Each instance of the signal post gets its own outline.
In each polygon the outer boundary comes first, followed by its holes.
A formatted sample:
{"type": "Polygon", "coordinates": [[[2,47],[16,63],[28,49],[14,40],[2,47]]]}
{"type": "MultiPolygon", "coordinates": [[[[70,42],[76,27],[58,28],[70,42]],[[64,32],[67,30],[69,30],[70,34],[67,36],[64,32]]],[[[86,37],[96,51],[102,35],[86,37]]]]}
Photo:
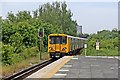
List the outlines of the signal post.
{"type": "Polygon", "coordinates": [[[40,39],[40,60],[42,60],[42,46],[43,40],[42,39],[44,35],[44,28],[39,28],[38,31],[38,36],[40,39]]]}

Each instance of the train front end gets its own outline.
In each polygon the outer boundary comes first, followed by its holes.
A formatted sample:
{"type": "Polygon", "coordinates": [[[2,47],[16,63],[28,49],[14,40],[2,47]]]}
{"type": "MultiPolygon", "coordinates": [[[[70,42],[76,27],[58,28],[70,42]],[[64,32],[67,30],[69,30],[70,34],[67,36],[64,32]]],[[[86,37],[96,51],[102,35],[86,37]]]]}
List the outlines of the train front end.
{"type": "Polygon", "coordinates": [[[68,53],[68,42],[67,35],[65,34],[50,34],[48,37],[48,51],[50,54],[50,58],[59,58],[63,56],[67,53],[68,53]]]}

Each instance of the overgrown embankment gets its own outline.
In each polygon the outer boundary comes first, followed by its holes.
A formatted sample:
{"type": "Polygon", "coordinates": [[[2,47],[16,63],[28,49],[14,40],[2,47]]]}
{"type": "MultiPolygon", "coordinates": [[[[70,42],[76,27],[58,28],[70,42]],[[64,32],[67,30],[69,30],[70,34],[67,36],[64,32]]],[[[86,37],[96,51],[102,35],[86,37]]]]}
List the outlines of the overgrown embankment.
{"type": "MultiPolygon", "coordinates": [[[[98,31],[98,33],[96,34],[91,34],[88,38],[87,42],[86,43],[88,44],[87,53],[88,56],[98,56],[96,55],[103,56],[118,56],[119,55],[118,52],[118,48],[119,46],[118,41],[119,33],[118,35],[118,31],[116,28],[111,31],[107,30],[98,31]],[[99,46],[99,50],[97,52],[96,47],[96,40],[99,40],[100,44],[99,46]]],[[[84,55],[84,52],[81,54],[84,55]]]]}
{"type": "MultiPolygon", "coordinates": [[[[18,13],[14,14],[11,12],[8,13],[6,19],[2,19],[0,16],[0,28],[2,29],[2,33],[0,30],[0,35],[2,35],[2,41],[0,42],[2,49],[1,53],[0,54],[2,53],[2,61],[1,59],[2,64],[2,68],[3,74],[13,72],[18,68],[18,69],[26,66],[30,63],[38,62],[39,60],[39,47],[40,43],[38,35],[38,29],[40,28],[44,28],[43,46],[44,50],[42,51],[43,57],[43,58],[48,59],[49,57],[47,51],[48,38],[47,38],[49,34],[54,33],[60,33],[67,34],[75,36],[77,31],[76,27],[77,25],[76,21],[71,19],[73,15],[70,9],[69,11],[67,8],[67,4],[64,2],[54,2],[52,3],[48,3],[38,6],[39,8],[31,12],[29,11],[19,11],[18,13]]],[[[0,72],[1,73],[2,75],[2,72],[0,72]]]]}

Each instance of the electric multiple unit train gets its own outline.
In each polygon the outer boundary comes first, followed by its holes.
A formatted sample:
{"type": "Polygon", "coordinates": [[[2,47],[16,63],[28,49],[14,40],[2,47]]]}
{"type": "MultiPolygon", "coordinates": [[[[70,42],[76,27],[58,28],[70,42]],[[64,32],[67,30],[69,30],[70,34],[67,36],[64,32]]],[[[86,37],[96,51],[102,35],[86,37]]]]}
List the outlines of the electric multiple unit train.
{"type": "Polygon", "coordinates": [[[50,34],[48,37],[48,51],[50,54],[50,58],[52,58],[61,57],[65,55],[75,54],[79,52],[81,48],[82,49],[84,46],[84,45],[86,38],[84,38],[76,37],[64,34],[50,34]]]}

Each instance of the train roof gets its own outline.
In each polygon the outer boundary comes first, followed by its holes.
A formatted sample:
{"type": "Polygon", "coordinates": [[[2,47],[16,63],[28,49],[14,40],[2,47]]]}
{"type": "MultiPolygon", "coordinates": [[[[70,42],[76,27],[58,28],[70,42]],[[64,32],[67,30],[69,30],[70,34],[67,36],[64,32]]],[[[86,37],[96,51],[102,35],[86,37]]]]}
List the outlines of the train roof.
{"type": "Polygon", "coordinates": [[[87,40],[87,38],[76,37],[68,35],[68,37],[78,39],[87,40]]]}
{"type": "Polygon", "coordinates": [[[65,34],[51,34],[48,36],[66,36],[72,38],[78,39],[87,40],[87,38],[77,37],[72,36],[65,34]]]}
{"type": "Polygon", "coordinates": [[[49,36],[67,36],[67,34],[49,34],[49,36]]]}

